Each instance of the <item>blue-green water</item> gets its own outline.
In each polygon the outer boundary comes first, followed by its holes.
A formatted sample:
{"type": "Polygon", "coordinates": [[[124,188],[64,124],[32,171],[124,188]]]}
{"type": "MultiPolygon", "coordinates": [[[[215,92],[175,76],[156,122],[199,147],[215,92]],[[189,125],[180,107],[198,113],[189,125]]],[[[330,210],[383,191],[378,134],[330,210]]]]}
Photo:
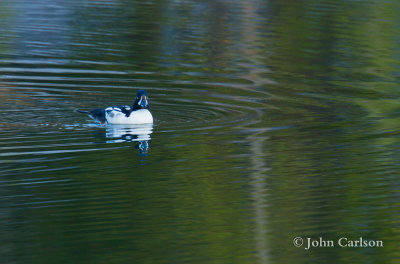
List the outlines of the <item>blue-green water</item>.
{"type": "Polygon", "coordinates": [[[400,258],[400,84],[400,4],[395,1],[218,1],[40,0],[1,0],[0,8],[0,263],[273,263],[397,263],[400,258]],[[86,109],[132,103],[138,89],[147,89],[155,122],[153,127],[136,127],[132,128],[98,125],[86,116],[75,112],[76,108],[86,109]],[[383,246],[353,247],[339,245],[339,239],[359,240],[361,236],[365,240],[382,241],[383,246]],[[294,245],[295,237],[301,237],[304,243],[300,248],[294,245]],[[318,244],[306,251],[308,238],[318,244]],[[320,239],[334,242],[333,246],[323,245],[320,239]]]}

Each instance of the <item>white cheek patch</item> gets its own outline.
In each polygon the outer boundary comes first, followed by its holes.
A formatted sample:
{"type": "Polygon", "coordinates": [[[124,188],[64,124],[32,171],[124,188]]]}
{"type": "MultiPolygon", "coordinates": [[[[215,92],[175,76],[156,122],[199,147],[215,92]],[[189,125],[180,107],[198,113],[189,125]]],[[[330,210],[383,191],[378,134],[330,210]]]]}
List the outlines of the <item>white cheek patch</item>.
{"type": "Polygon", "coordinates": [[[140,100],[138,103],[138,105],[141,105],[142,100],[142,96],[140,100]]]}

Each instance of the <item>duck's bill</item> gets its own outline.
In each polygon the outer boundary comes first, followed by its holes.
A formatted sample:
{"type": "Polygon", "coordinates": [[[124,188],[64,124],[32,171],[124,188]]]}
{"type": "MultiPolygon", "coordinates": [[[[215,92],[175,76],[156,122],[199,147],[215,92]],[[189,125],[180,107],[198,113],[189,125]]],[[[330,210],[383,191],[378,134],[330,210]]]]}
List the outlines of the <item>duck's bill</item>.
{"type": "Polygon", "coordinates": [[[148,106],[148,102],[146,97],[143,96],[139,99],[141,100],[137,103],[143,108],[146,108],[148,106]]]}

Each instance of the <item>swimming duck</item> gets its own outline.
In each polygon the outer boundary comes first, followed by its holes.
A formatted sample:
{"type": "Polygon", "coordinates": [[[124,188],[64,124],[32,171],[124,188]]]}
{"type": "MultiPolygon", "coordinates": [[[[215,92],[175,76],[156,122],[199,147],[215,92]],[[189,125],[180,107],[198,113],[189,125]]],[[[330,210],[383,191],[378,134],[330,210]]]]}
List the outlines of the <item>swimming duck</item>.
{"type": "Polygon", "coordinates": [[[76,110],[82,113],[86,113],[95,120],[102,124],[106,123],[113,124],[130,124],[134,125],[143,124],[153,124],[153,118],[151,113],[149,110],[148,96],[145,90],[138,90],[135,100],[133,104],[133,107],[125,105],[119,106],[113,106],[105,108],[98,108],[88,111],[76,110]]]}

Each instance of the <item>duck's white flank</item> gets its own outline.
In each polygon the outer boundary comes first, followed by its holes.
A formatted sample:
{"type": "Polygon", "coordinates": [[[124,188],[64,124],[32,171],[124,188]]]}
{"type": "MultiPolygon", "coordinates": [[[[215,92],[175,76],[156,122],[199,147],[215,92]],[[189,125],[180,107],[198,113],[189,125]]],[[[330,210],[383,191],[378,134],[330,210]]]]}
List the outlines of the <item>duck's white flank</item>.
{"type": "Polygon", "coordinates": [[[152,115],[149,110],[145,109],[141,109],[134,111],[130,113],[129,117],[128,118],[125,114],[120,111],[119,111],[112,107],[108,107],[110,108],[105,109],[105,115],[106,119],[109,124],[130,124],[134,125],[143,124],[151,124],[153,123],[153,119],[152,115]]]}

